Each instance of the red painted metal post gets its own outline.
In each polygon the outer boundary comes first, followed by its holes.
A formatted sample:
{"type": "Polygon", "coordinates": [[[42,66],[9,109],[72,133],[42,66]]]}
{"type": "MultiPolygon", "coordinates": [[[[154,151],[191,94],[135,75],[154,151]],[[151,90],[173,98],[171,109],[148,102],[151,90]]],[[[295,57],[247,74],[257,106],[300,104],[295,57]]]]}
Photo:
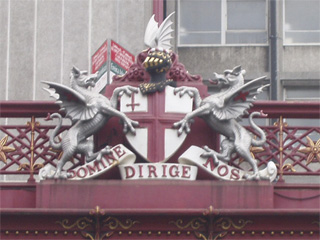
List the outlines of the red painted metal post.
{"type": "Polygon", "coordinates": [[[155,14],[155,20],[160,24],[162,23],[164,16],[163,12],[164,6],[164,1],[162,0],[153,0],[153,14],[155,14]]]}

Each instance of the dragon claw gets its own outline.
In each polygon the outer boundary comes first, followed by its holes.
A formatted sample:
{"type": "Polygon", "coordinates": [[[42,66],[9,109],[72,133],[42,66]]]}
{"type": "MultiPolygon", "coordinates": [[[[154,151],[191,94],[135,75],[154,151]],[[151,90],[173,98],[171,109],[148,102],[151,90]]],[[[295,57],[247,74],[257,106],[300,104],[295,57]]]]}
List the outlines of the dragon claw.
{"type": "Polygon", "coordinates": [[[108,154],[112,153],[111,152],[111,147],[109,146],[107,146],[100,151],[101,155],[108,154]]]}
{"type": "Polygon", "coordinates": [[[255,181],[260,180],[260,177],[259,173],[255,173],[251,175],[251,174],[246,173],[243,177],[244,178],[247,180],[254,180],[255,181]]]}
{"type": "Polygon", "coordinates": [[[173,126],[173,128],[179,128],[178,131],[178,136],[179,136],[185,131],[187,134],[190,133],[191,129],[190,128],[190,123],[192,123],[192,120],[183,119],[179,121],[174,123],[173,126]]]}
{"type": "Polygon", "coordinates": [[[180,128],[178,131],[178,136],[181,136],[183,132],[183,129],[180,128]]]}
{"type": "Polygon", "coordinates": [[[211,158],[215,161],[213,161],[215,166],[218,166],[219,165],[219,161],[217,156],[217,152],[216,152],[208,147],[209,146],[203,146],[203,149],[206,151],[200,155],[201,157],[206,158],[211,158]]]}
{"type": "Polygon", "coordinates": [[[56,170],[55,174],[53,174],[52,176],[48,176],[45,178],[50,179],[67,179],[70,175],[70,173],[57,171],[56,170]]]}

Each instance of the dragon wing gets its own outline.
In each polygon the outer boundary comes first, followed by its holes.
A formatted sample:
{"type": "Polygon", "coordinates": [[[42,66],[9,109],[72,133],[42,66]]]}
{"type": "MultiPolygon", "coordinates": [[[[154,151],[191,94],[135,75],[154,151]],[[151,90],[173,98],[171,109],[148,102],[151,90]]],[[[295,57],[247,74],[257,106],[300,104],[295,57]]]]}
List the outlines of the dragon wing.
{"type": "Polygon", "coordinates": [[[270,85],[263,85],[263,83],[266,78],[265,76],[253,80],[243,85],[239,88],[231,92],[225,96],[223,100],[214,104],[213,103],[212,112],[218,119],[223,120],[236,119],[242,117],[253,104],[252,103],[256,100],[256,96],[264,90],[262,89],[270,85]]]}
{"type": "Polygon", "coordinates": [[[84,120],[88,120],[94,117],[98,111],[96,107],[87,103],[86,99],[83,95],[69,87],[63,85],[58,83],[51,82],[45,81],[41,81],[49,86],[48,88],[42,88],[49,92],[51,97],[55,98],[57,100],[56,103],[60,105],[60,110],[64,110],[66,114],[66,117],[70,118],[73,121],[84,120]]]}
{"type": "Polygon", "coordinates": [[[157,35],[158,27],[158,23],[154,20],[155,15],[151,15],[153,16],[151,17],[146,28],[145,34],[144,41],[146,45],[152,48],[156,46],[156,42],[155,40],[157,35]]]}
{"type": "Polygon", "coordinates": [[[154,17],[155,15],[152,16],[149,21],[146,29],[145,34],[144,40],[145,44],[151,48],[160,48],[169,49],[172,47],[170,41],[172,39],[171,32],[172,34],[173,30],[171,27],[173,22],[169,18],[175,13],[173,12],[164,20],[160,26],[159,28],[158,26],[158,22],[155,21],[154,17]]]}

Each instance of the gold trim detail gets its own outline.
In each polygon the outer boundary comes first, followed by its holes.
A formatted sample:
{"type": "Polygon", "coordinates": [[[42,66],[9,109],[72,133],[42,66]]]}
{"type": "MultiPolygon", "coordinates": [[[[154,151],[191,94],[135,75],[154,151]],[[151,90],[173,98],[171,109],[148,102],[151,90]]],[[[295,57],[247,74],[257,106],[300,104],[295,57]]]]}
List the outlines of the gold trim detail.
{"type": "Polygon", "coordinates": [[[201,218],[195,218],[185,224],[184,223],[182,219],[178,219],[177,221],[170,221],[169,224],[173,224],[180,229],[185,229],[189,227],[190,227],[194,230],[198,229],[204,225],[207,221],[205,219],[201,218]]]}
{"type": "Polygon", "coordinates": [[[5,164],[7,163],[7,159],[6,154],[8,152],[12,152],[16,150],[15,148],[10,147],[6,146],[7,141],[8,139],[8,135],[4,136],[0,141],[0,161],[4,162],[5,164]]]}
{"type": "Polygon", "coordinates": [[[104,210],[99,207],[101,206],[96,206],[95,208],[90,210],[89,213],[90,215],[101,216],[105,215],[105,214],[104,210]]]}
{"type": "Polygon", "coordinates": [[[36,126],[40,126],[40,123],[35,121],[35,117],[33,116],[32,115],[31,122],[27,122],[27,126],[30,126],[31,128],[31,132],[30,151],[30,163],[28,163],[20,164],[18,169],[17,170],[17,171],[21,171],[22,169],[31,171],[30,172],[30,177],[33,181],[33,174],[35,170],[43,168],[45,166],[41,163],[37,164],[34,163],[34,152],[35,148],[34,144],[35,140],[34,141],[35,135],[35,128],[36,126]]]}
{"type": "Polygon", "coordinates": [[[320,139],[316,140],[318,141],[314,143],[310,137],[306,136],[307,140],[307,146],[306,148],[302,148],[297,151],[304,153],[309,155],[307,157],[307,161],[306,165],[309,165],[314,159],[318,160],[319,163],[320,161],[320,139]]]}
{"type": "Polygon", "coordinates": [[[275,126],[279,127],[279,164],[275,164],[277,165],[279,169],[279,173],[280,177],[279,181],[283,181],[282,176],[283,178],[283,172],[288,169],[293,172],[296,172],[296,170],[291,163],[284,163],[283,159],[284,143],[283,137],[284,133],[283,129],[284,127],[288,127],[288,125],[287,123],[283,121],[283,117],[281,115],[279,121],[274,123],[274,127],[275,126]]]}
{"type": "Polygon", "coordinates": [[[282,168],[283,170],[288,169],[293,172],[296,172],[296,169],[291,165],[293,164],[287,163],[283,165],[282,168]]]}
{"type": "Polygon", "coordinates": [[[103,240],[105,237],[108,238],[113,235],[113,232],[104,233],[100,238],[99,234],[96,234],[94,237],[94,235],[87,232],[84,233],[81,233],[81,235],[85,238],[89,238],[91,240],[103,240]]]}
{"type": "MultiPolygon", "coordinates": [[[[203,213],[204,216],[211,215],[213,215],[215,213],[214,210],[213,206],[211,205],[210,204],[209,208],[206,209],[203,213]]],[[[216,209],[216,214],[218,214],[218,212],[216,209]]]]}
{"type": "Polygon", "coordinates": [[[68,219],[64,219],[61,221],[56,221],[56,223],[60,224],[64,229],[68,229],[68,230],[72,228],[77,227],[77,228],[82,230],[89,226],[93,223],[93,220],[90,219],[86,217],[84,217],[77,219],[73,224],[69,224],[69,220],[68,219]]]}
{"type": "Polygon", "coordinates": [[[289,125],[285,122],[283,122],[283,116],[280,116],[280,117],[279,121],[274,123],[274,127],[275,126],[279,127],[279,161],[280,179],[278,180],[282,181],[283,171],[284,170],[283,165],[283,147],[284,143],[283,138],[283,127],[287,127],[289,125]]]}
{"type": "Polygon", "coordinates": [[[228,230],[232,227],[238,230],[242,229],[248,224],[253,223],[253,221],[249,220],[239,219],[235,224],[231,218],[220,218],[215,222],[215,226],[218,228],[219,227],[224,230],[228,230]]]}
{"type": "Polygon", "coordinates": [[[197,232],[195,232],[195,236],[199,239],[208,240],[217,240],[222,238],[226,236],[228,232],[221,232],[219,233],[215,236],[214,237],[212,233],[211,232],[207,238],[204,234],[197,232]]]}
{"type": "MultiPolygon", "coordinates": [[[[251,157],[254,159],[256,159],[255,157],[255,153],[260,153],[265,151],[265,149],[261,147],[256,147],[251,145],[249,149],[251,157]]],[[[239,158],[239,164],[240,164],[245,161],[243,157],[239,158]]],[[[254,139],[258,138],[257,137],[255,134],[254,139]]]]}
{"type": "Polygon", "coordinates": [[[120,226],[121,228],[126,230],[130,229],[133,225],[140,223],[139,221],[134,221],[131,219],[127,219],[126,218],[125,223],[121,223],[117,218],[111,217],[109,217],[102,221],[106,224],[103,225],[106,226],[110,228],[111,230],[115,230],[116,229],[120,226]]]}
{"type": "Polygon", "coordinates": [[[195,231],[195,236],[199,239],[207,240],[209,239],[205,237],[202,233],[196,232],[195,231]]]}

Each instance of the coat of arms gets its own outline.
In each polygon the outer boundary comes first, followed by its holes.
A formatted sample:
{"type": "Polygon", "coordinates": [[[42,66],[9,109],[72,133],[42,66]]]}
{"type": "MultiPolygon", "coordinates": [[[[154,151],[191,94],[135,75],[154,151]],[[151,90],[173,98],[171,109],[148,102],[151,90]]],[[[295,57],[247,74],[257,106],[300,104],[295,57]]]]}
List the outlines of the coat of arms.
{"type": "Polygon", "coordinates": [[[69,132],[68,139],[63,139],[60,145],[52,137],[51,142],[53,148],[61,145],[66,157],[59,164],[57,170],[44,169],[40,172],[45,178],[52,177],[86,178],[100,173],[103,169],[109,169],[118,165],[123,179],[173,179],[192,180],[196,179],[197,169],[200,168],[218,178],[226,180],[265,179],[273,181],[276,175],[276,167],[271,161],[265,169],[259,171],[256,161],[250,156],[250,146],[262,146],[265,141],[265,134],[253,121],[253,116],[264,116],[264,114],[255,112],[249,116],[249,122],[258,134],[257,139],[249,134],[247,130],[239,124],[238,120],[248,111],[256,97],[263,89],[265,77],[261,77],[244,84],[245,70],[238,66],[221,74],[215,74],[216,81],[224,87],[220,92],[208,96],[200,76],[189,74],[178,60],[178,56],[172,51],[170,42],[172,30],[171,14],[159,26],[152,16],[147,26],[145,36],[145,43],[149,48],[138,55],[137,60],[123,76],[114,76],[113,83],[107,87],[105,95],[88,91],[88,86],[94,85],[94,76],[77,70],[75,77],[81,76],[82,80],[70,88],[49,82],[45,82],[55,91],[49,90],[74,123],[69,132]],[[104,126],[111,116],[120,118],[123,124],[126,141],[116,146],[106,146],[97,152],[93,152],[93,141],[86,139],[104,126]],[[87,164],[66,174],[62,171],[64,164],[76,153],[82,153],[86,155],[87,164]],[[245,172],[228,164],[234,151],[251,166],[251,171],[245,172]],[[213,143],[216,139],[208,139],[208,132],[216,132],[224,136],[220,151],[212,148],[213,143]],[[192,127],[191,122],[201,118],[203,128],[192,127]]]}

